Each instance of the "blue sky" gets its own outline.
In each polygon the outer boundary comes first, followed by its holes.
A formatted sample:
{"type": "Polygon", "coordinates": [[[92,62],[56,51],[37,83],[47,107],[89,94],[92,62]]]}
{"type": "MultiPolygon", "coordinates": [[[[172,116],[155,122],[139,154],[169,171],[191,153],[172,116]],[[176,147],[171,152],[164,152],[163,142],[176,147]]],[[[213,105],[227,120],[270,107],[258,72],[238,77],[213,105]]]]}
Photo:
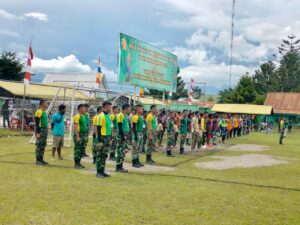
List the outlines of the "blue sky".
{"type": "MultiPolygon", "coordinates": [[[[36,57],[33,62],[33,69],[36,73],[59,72],[93,72],[96,68],[97,56],[101,56],[104,71],[111,81],[116,79],[117,50],[117,35],[120,31],[175,53],[178,57],[182,76],[187,81],[191,76],[198,82],[207,82],[209,92],[215,92],[228,87],[230,30],[231,8],[231,0],[114,0],[50,0],[22,0],[0,0],[0,50],[16,51],[22,60],[26,59],[28,44],[32,35],[34,35],[33,45],[34,53],[36,57]]],[[[277,53],[277,47],[283,37],[292,33],[300,36],[300,1],[267,0],[263,1],[255,0],[236,0],[236,11],[234,48],[233,85],[237,82],[240,76],[247,72],[253,73],[259,63],[272,58],[272,54],[277,53]]]]}

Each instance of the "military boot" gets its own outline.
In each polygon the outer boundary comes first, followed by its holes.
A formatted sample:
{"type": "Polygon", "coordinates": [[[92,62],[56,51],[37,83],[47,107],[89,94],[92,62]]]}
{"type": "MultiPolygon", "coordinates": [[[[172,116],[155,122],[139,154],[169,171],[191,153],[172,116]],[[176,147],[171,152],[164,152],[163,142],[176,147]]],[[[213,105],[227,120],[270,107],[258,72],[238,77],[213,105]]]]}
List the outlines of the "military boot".
{"type": "Polygon", "coordinates": [[[133,159],[132,162],[132,167],[139,168],[140,168],[140,166],[137,161],[137,159],[133,159]]]}
{"type": "Polygon", "coordinates": [[[146,162],[152,164],[156,162],[153,160],[151,155],[147,155],[146,158],[146,162]]]}

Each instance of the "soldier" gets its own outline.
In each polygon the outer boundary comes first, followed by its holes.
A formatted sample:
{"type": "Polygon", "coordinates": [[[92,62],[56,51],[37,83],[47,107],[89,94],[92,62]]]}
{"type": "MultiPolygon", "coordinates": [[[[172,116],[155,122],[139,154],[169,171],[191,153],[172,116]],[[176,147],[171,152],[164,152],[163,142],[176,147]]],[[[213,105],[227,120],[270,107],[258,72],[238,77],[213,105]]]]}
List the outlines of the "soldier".
{"type": "Polygon", "coordinates": [[[97,139],[97,124],[98,118],[102,112],[102,106],[98,106],[97,109],[97,114],[94,116],[93,121],[93,139],[92,150],[93,160],[93,164],[97,163],[96,162],[96,145],[98,144],[97,139]]]}
{"type": "Polygon", "coordinates": [[[183,114],[180,121],[180,154],[184,154],[184,142],[185,144],[188,129],[187,122],[187,118],[188,112],[187,110],[183,110],[183,114]]]}
{"type": "Polygon", "coordinates": [[[281,145],[283,144],[283,140],[285,136],[287,125],[285,121],[285,118],[283,117],[281,117],[281,120],[279,122],[280,133],[280,137],[279,144],[281,145]]]}
{"type": "Polygon", "coordinates": [[[150,109],[151,111],[148,115],[146,119],[147,123],[148,134],[148,138],[146,154],[146,162],[151,164],[156,162],[152,159],[152,153],[155,149],[155,146],[157,134],[157,118],[156,120],[157,110],[156,105],[151,105],[150,109]]]}
{"type": "Polygon", "coordinates": [[[111,120],[109,114],[111,111],[111,105],[112,105],[109,101],[105,101],[102,105],[102,110],[103,112],[98,116],[97,127],[97,142],[98,142],[96,146],[96,166],[97,172],[96,177],[101,178],[110,177],[110,175],[105,172],[105,167],[106,161],[110,147],[112,143],[111,138],[112,133],[111,120]]]}
{"type": "Polygon", "coordinates": [[[48,128],[48,117],[46,111],[48,107],[48,103],[44,100],[41,100],[39,104],[39,108],[36,112],[35,115],[35,119],[36,131],[35,129],[36,141],[35,145],[36,147],[36,165],[44,165],[49,163],[45,161],[44,162],[43,156],[44,158],[44,153],[47,142],[48,128]]]}
{"type": "Polygon", "coordinates": [[[142,153],[143,153],[147,152],[145,150],[145,146],[147,142],[147,138],[148,136],[147,134],[148,132],[146,119],[147,115],[147,111],[144,111],[143,114],[143,142],[142,153]]]}
{"type": "Polygon", "coordinates": [[[89,139],[89,127],[90,121],[89,106],[90,105],[86,104],[84,105],[85,111],[85,115],[84,113],[86,124],[84,125],[88,128],[86,128],[87,130],[85,134],[85,144],[82,155],[84,157],[88,157],[90,156],[86,154],[86,149],[89,139]]]}
{"type": "Polygon", "coordinates": [[[167,144],[167,156],[170,157],[174,157],[174,155],[172,155],[172,150],[175,146],[175,113],[174,111],[170,111],[169,116],[167,123],[167,135],[168,139],[167,144]]]}
{"type": "Polygon", "coordinates": [[[110,160],[114,161],[116,160],[115,156],[116,148],[117,139],[118,125],[117,119],[118,111],[119,111],[118,106],[113,106],[113,112],[110,117],[113,125],[112,134],[112,144],[110,150],[110,160]]]}
{"type": "Polygon", "coordinates": [[[125,173],[129,171],[123,168],[123,164],[125,157],[126,154],[128,150],[128,143],[129,125],[129,121],[128,117],[129,111],[129,104],[124,104],[122,107],[122,112],[119,113],[117,117],[118,127],[117,145],[116,160],[116,172],[120,172],[125,173]]]}
{"type": "Polygon", "coordinates": [[[80,163],[82,156],[83,158],[84,149],[86,145],[86,136],[87,130],[85,112],[85,108],[83,104],[79,104],[78,107],[78,112],[74,117],[73,119],[74,123],[74,134],[73,138],[74,142],[74,157],[75,169],[79,169],[86,168],[80,163]]]}
{"type": "Polygon", "coordinates": [[[132,160],[132,166],[138,168],[139,168],[144,165],[140,163],[139,158],[139,154],[142,150],[143,146],[143,133],[144,129],[143,112],[143,106],[142,104],[138,104],[136,107],[136,115],[134,115],[132,119],[133,137],[133,141],[132,160]]]}

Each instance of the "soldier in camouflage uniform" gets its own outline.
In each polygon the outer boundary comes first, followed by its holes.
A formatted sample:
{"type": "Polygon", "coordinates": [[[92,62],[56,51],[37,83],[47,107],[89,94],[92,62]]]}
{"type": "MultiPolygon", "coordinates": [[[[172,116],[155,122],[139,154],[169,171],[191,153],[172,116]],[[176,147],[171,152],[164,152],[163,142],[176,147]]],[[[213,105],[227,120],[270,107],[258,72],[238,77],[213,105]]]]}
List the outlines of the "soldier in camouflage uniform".
{"type": "Polygon", "coordinates": [[[115,156],[117,144],[117,140],[118,124],[117,120],[118,110],[119,112],[118,106],[113,106],[113,112],[110,117],[113,125],[112,132],[112,144],[110,150],[110,160],[115,161],[115,156]]]}
{"type": "Polygon", "coordinates": [[[36,148],[35,153],[36,151],[36,165],[43,165],[48,164],[44,159],[44,153],[46,146],[47,142],[48,128],[48,117],[46,111],[48,107],[48,103],[44,100],[41,100],[39,104],[39,109],[36,111],[35,116],[35,120],[36,128],[35,132],[36,138],[36,142],[35,144],[36,148]]]}
{"type": "Polygon", "coordinates": [[[157,118],[156,120],[157,110],[156,105],[151,105],[150,110],[152,111],[147,115],[146,122],[147,120],[148,137],[146,155],[146,162],[151,164],[156,162],[152,159],[152,152],[155,150],[155,146],[157,134],[157,118]]]}
{"type": "Polygon", "coordinates": [[[117,117],[118,127],[117,143],[116,160],[116,172],[118,172],[125,173],[129,171],[123,168],[123,163],[125,159],[125,156],[128,150],[128,141],[129,125],[129,121],[128,117],[129,111],[129,104],[124,104],[122,107],[122,112],[119,113],[117,117]]]}
{"type": "Polygon", "coordinates": [[[90,119],[89,108],[89,104],[86,104],[84,105],[85,109],[85,115],[84,113],[86,123],[85,125],[87,130],[85,134],[85,147],[84,145],[82,156],[84,157],[88,157],[90,156],[86,154],[86,149],[89,139],[89,131],[90,119]]]}
{"type": "Polygon", "coordinates": [[[98,106],[97,109],[97,114],[94,116],[93,121],[93,137],[92,150],[93,160],[93,164],[97,163],[96,162],[96,147],[98,143],[97,140],[97,126],[98,118],[102,111],[102,106],[98,106]]]}
{"type": "Polygon", "coordinates": [[[109,114],[111,111],[111,106],[112,104],[108,101],[104,101],[102,107],[103,112],[99,115],[97,123],[97,135],[96,156],[96,166],[97,172],[96,177],[101,178],[110,177],[110,175],[105,172],[106,158],[107,160],[108,155],[112,142],[111,138],[112,132],[111,120],[109,114]]]}
{"type": "Polygon", "coordinates": [[[87,130],[85,112],[85,108],[83,104],[79,104],[78,107],[78,113],[74,116],[73,120],[74,124],[74,134],[73,138],[74,144],[74,159],[75,167],[76,169],[80,169],[84,168],[80,161],[83,156],[84,150],[86,146],[86,136],[87,130]]]}
{"type": "Polygon", "coordinates": [[[148,135],[147,124],[146,119],[147,115],[147,111],[144,111],[143,114],[143,127],[144,129],[143,133],[144,131],[143,140],[143,144],[142,151],[140,152],[145,153],[146,151],[145,152],[145,147],[146,145],[148,136],[147,133],[148,135]]]}
{"type": "Polygon", "coordinates": [[[174,111],[170,111],[169,116],[167,123],[167,138],[168,136],[167,145],[167,156],[171,157],[175,157],[172,154],[172,150],[175,146],[175,113],[174,111]]]}
{"type": "Polygon", "coordinates": [[[132,166],[138,168],[139,168],[144,165],[140,163],[139,156],[140,152],[142,151],[143,143],[143,138],[144,134],[143,133],[144,129],[143,112],[143,106],[142,104],[138,104],[136,107],[136,116],[135,114],[132,118],[133,138],[132,160],[132,166]]]}
{"type": "Polygon", "coordinates": [[[187,122],[187,118],[188,112],[187,110],[183,110],[183,114],[181,118],[180,129],[180,154],[184,154],[184,146],[186,139],[188,129],[187,122]]]}

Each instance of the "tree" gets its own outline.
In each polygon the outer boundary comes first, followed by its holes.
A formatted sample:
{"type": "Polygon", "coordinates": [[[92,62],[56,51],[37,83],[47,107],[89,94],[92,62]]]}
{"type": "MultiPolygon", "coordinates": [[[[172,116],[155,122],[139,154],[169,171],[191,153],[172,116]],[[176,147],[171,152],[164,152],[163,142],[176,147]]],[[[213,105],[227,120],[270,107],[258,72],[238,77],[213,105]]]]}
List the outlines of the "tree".
{"type": "Polygon", "coordinates": [[[234,103],[236,99],[235,92],[233,89],[224,89],[224,90],[219,92],[218,103],[234,103]]]}
{"type": "Polygon", "coordinates": [[[238,103],[252,103],[254,102],[256,98],[256,94],[253,81],[251,77],[247,72],[245,75],[241,77],[237,86],[235,89],[236,101],[238,103]]]}
{"type": "Polygon", "coordinates": [[[1,56],[0,57],[0,79],[8,80],[12,80],[21,81],[24,77],[24,73],[22,73],[23,66],[20,62],[16,57],[16,53],[8,52],[3,52],[1,56]]]}
{"type": "Polygon", "coordinates": [[[255,73],[253,77],[253,80],[255,89],[258,94],[264,94],[270,91],[276,91],[276,78],[277,80],[276,68],[275,64],[271,61],[268,61],[268,62],[261,64],[259,69],[255,71],[255,73]]]}
{"type": "Polygon", "coordinates": [[[285,92],[292,91],[299,91],[300,89],[300,55],[299,57],[300,49],[300,39],[299,39],[294,35],[289,35],[287,39],[282,39],[282,44],[278,47],[279,51],[279,52],[282,56],[278,70],[278,89],[285,92]]]}
{"type": "Polygon", "coordinates": [[[213,97],[211,96],[209,96],[207,100],[209,102],[214,102],[215,101],[213,97]]]}
{"type": "Polygon", "coordinates": [[[196,99],[200,99],[202,95],[202,89],[198,86],[194,86],[193,89],[193,98],[196,99]]]}

